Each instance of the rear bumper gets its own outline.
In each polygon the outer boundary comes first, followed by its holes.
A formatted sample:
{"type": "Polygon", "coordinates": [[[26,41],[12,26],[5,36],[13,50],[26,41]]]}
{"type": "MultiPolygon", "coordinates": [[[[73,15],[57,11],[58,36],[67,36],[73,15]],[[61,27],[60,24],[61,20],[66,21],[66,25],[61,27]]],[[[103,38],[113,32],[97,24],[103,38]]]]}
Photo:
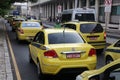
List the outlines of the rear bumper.
{"type": "Polygon", "coordinates": [[[89,58],[85,60],[77,60],[71,61],[73,60],[65,61],[61,61],[57,59],[53,61],[54,60],[51,61],[47,60],[43,60],[41,63],[42,72],[45,74],[50,74],[54,75],[64,73],[80,73],[86,70],[91,70],[96,68],[96,62],[97,64],[96,60],[97,62],[95,55],[93,58],[89,58]]]}
{"type": "Polygon", "coordinates": [[[100,42],[87,42],[90,44],[94,47],[96,48],[94,49],[104,49],[106,45],[106,42],[104,41],[100,42]]]}
{"type": "Polygon", "coordinates": [[[20,40],[24,40],[28,41],[33,39],[35,37],[33,36],[28,36],[22,35],[18,35],[18,39],[20,40]]]}

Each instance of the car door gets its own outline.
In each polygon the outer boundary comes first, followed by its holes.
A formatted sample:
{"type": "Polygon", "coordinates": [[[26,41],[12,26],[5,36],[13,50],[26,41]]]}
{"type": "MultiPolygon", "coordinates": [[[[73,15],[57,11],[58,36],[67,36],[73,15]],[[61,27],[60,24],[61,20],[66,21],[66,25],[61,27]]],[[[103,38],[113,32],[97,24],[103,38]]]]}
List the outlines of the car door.
{"type": "Polygon", "coordinates": [[[94,76],[89,77],[89,80],[119,80],[120,78],[120,63],[116,64],[105,69],[103,72],[99,71],[100,73],[96,75],[93,74],[94,76]]]}
{"type": "Polygon", "coordinates": [[[40,54],[41,48],[40,47],[45,43],[44,40],[44,34],[41,30],[35,37],[32,43],[32,49],[33,53],[32,51],[33,54],[32,55],[35,62],[38,63],[36,62],[39,52],[40,54]]]}

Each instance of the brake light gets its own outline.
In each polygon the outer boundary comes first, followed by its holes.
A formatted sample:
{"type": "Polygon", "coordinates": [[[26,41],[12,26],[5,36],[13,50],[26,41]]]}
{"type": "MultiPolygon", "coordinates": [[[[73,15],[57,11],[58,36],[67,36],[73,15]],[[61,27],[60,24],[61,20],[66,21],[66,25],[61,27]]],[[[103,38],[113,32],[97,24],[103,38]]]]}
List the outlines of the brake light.
{"type": "Polygon", "coordinates": [[[96,54],[96,50],[92,48],[89,52],[89,56],[97,55],[96,54]]]}
{"type": "Polygon", "coordinates": [[[18,31],[22,34],[24,34],[24,33],[23,29],[20,29],[19,27],[18,31]]]}
{"type": "Polygon", "coordinates": [[[104,32],[104,39],[106,39],[106,32],[104,32]]]}
{"type": "Polygon", "coordinates": [[[13,25],[15,25],[15,22],[13,22],[13,25]]]}
{"type": "Polygon", "coordinates": [[[57,58],[58,56],[56,52],[54,51],[56,50],[50,50],[45,52],[44,51],[44,56],[50,58],[57,58]]]}

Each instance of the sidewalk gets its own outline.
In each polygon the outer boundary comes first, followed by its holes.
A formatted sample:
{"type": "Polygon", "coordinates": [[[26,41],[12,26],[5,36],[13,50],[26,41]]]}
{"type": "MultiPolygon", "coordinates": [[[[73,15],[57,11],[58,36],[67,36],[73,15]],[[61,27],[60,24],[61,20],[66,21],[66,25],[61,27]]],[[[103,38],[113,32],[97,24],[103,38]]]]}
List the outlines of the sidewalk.
{"type": "Polygon", "coordinates": [[[0,19],[0,80],[13,80],[13,74],[12,73],[10,61],[8,49],[6,41],[5,32],[4,27],[4,23],[3,19],[0,19]]]}

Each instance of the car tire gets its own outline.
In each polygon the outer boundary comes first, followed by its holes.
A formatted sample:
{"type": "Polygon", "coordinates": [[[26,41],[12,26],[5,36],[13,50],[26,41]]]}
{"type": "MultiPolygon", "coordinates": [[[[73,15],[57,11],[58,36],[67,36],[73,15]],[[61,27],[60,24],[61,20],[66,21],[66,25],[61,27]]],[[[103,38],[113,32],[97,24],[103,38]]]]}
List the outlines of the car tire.
{"type": "Polygon", "coordinates": [[[112,57],[108,56],[107,55],[105,62],[107,64],[108,64],[113,61],[112,57]]]}
{"type": "Polygon", "coordinates": [[[21,42],[18,37],[16,33],[16,39],[19,44],[21,42]]]}
{"type": "Polygon", "coordinates": [[[38,78],[41,80],[45,80],[45,74],[42,73],[39,61],[37,63],[37,70],[38,78]]]}
{"type": "Polygon", "coordinates": [[[30,49],[29,50],[29,62],[32,63],[33,63],[33,60],[31,56],[30,49]]]}
{"type": "Polygon", "coordinates": [[[12,32],[15,32],[15,30],[12,26],[12,32]]]}

